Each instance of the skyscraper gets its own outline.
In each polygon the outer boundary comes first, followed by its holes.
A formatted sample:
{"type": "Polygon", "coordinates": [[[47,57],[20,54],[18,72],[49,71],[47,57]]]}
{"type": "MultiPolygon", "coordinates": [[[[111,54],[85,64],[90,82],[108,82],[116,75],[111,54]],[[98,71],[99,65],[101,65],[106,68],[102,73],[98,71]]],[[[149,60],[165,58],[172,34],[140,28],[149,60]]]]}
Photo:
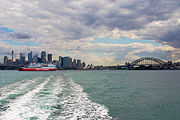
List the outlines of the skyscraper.
{"type": "Polygon", "coordinates": [[[48,62],[50,62],[51,64],[52,60],[52,54],[48,54],[48,62]]]}
{"type": "Polygon", "coordinates": [[[83,69],[86,65],[85,62],[83,62],[82,65],[83,69]]]}
{"type": "Polygon", "coordinates": [[[32,61],[32,50],[29,54],[28,52],[28,62],[31,63],[32,61]]]}
{"type": "Polygon", "coordinates": [[[33,57],[33,61],[36,63],[38,63],[38,54],[36,53],[33,57]]]}
{"type": "Polygon", "coordinates": [[[59,56],[59,67],[62,67],[62,63],[63,59],[62,56],[59,56]]]}
{"type": "Polygon", "coordinates": [[[25,64],[25,53],[20,53],[20,64],[25,64]]]}
{"type": "Polygon", "coordinates": [[[47,52],[43,51],[41,53],[41,62],[44,63],[46,62],[46,53],[47,52]]]}
{"type": "Polygon", "coordinates": [[[81,60],[77,60],[77,68],[80,69],[81,69],[81,60]]]}
{"type": "Polygon", "coordinates": [[[8,65],[7,64],[8,58],[7,56],[4,56],[4,64],[8,65]]]}
{"type": "Polygon", "coordinates": [[[62,62],[62,64],[63,68],[67,69],[69,67],[70,57],[63,57],[62,62]]]}
{"type": "Polygon", "coordinates": [[[13,63],[13,58],[14,52],[12,49],[12,61],[13,63]]]}
{"type": "Polygon", "coordinates": [[[72,63],[72,67],[73,69],[77,69],[77,65],[76,60],[75,58],[72,63]]]}

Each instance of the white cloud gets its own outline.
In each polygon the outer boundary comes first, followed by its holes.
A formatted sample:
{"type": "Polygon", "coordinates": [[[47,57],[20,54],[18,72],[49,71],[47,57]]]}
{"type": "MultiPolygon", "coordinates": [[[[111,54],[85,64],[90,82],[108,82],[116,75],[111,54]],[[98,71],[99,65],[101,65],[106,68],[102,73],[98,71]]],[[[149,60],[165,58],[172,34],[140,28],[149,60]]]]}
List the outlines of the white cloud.
{"type": "MultiPolygon", "coordinates": [[[[97,64],[114,64],[126,60],[131,60],[141,56],[136,54],[144,51],[144,55],[150,52],[159,51],[165,51],[172,50],[175,54],[180,46],[179,37],[176,37],[180,27],[180,17],[179,13],[180,11],[179,4],[180,4],[178,0],[165,1],[161,0],[157,1],[153,0],[123,0],[119,1],[109,0],[100,1],[90,0],[92,1],[84,0],[75,1],[71,0],[33,0],[29,1],[19,0],[0,0],[0,22],[1,26],[14,30],[13,33],[0,32],[0,40],[12,40],[18,42],[33,42],[40,45],[35,47],[29,46],[14,46],[1,41],[0,44],[3,49],[2,56],[13,48],[13,49],[19,52],[21,51],[34,50],[36,51],[45,50],[50,53],[54,53],[54,58],[58,58],[58,55],[69,55],[76,58],[81,58],[89,63],[94,63],[94,59],[98,60],[97,64]],[[121,36],[134,39],[144,39],[153,40],[162,44],[162,46],[158,47],[151,44],[140,44],[140,43],[124,45],[125,44],[114,44],[90,43],[95,37],[99,38],[103,38],[108,36],[114,38],[118,38],[121,36]],[[88,59],[90,55],[92,59],[88,59]],[[176,49],[171,47],[170,46],[176,47],[176,49]],[[173,35],[176,35],[174,38],[173,35]]],[[[159,54],[155,54],[157,58],[159,54]]]]}

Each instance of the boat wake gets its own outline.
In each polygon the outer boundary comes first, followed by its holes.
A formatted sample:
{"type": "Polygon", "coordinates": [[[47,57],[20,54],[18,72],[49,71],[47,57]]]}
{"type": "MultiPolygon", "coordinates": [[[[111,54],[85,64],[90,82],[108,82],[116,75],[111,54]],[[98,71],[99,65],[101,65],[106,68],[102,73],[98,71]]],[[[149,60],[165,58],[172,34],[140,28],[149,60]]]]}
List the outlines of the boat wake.
{"type": "Polygon", "coordinates": [[[65,76],[63,75],[55,74],[48,77],[40,77],[22,81],[9,85],[0,88],[0,120],[37,120],[35,119],[44,120],[66,120],[64,119],[73,120],[80,119],[84,120],[88,120],[93,119],[93,120],[100,119],[107,120],[112,119],[108,114],[108,109],[104,106],[93,102],[89,99],[87,94],[83,92],[83,90],[81,86],[74,83],[71,78],[65,76]]]}

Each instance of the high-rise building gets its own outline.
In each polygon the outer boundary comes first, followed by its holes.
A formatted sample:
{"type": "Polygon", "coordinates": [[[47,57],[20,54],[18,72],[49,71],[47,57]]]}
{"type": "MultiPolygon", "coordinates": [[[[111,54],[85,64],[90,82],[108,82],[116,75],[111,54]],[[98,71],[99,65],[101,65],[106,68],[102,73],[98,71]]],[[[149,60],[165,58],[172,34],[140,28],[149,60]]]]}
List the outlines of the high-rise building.
{"type": "Polygon", "coordinates": [[[72,66],[73,69],[77,69],[77,66],[76,59],[73,59],[72,66]]]}
{"type": "Polygon", "coordinates": [[[38,56],[37,61],[38,63],[42,63],[42,59],[39,57],[38,56]]]}
{"type": "Polygon", "coordinates": [[[53,60],[53,63],[58,69],[59,65],[59,61],[57,60],[53,60]]]}
{"type": "Polygon", "coordinates": [[[48,54],[48,62],[50,62],[51,64],[52,60],[52,54],[48,54]]]}
{"type": "Polygon", "coordinates": [[[62,64],[63,68],[68,69],[66,68],[71,68],[72,66],[72,59],[69,57],[63,57],[62,62],[62,64]]]}
{"type": "Polygon", "coordinates": [[[77,68],[80,69],[81,69],[81,60],[77,60],[77,68]]]}
{"type": "Polygon", "coordinates": [[[20,64],[20,60],[18,59],[16,59],[15,64],[18,65],[20,64]]]}
{"type": "Polygon", "coordinates": [[[13,58],[14,52],[12,49],[12,61],[13,63],[13,58]]]}
{"type": "Polygon", "coordinates": [[[85,66],[86,68],[86,65],[84,61],[82,64],[83,69],[85,66]]]}
{"type": "Polygon", "coordinates": [[[10,59],[7,60],[7,65],[11,65],[12,64],[12,60],[10,59]]]}
{"type": "Polygon", "coordinates": [[[63,57],[61,56],[59,56],[59,67],[60,69],[63,65],[62,62],[63,64],[62,60],[63,62],[63,57]]]}
{"type": "Polygon", "coordinates": [[[20,64],[25,64],[25,53],[20,53],[20,64]]]}
{"type": "Polygon", "coordinates": [[[47,52],[43,51],[41,53],[41,62],[44,63],[46,62],[46,53],[47,52]]]}
{"type": "Polygon", "coordinates": [[[31,63],[32,61],[32,50],[29,54],[28,52],[28,62],[31,63]]]}
{"type": "Polygon", "coordinates": [[[72,58],[69,58],[68,61],[68,68],[72,69],[72,58]]]}
{"type": "Polygon", "coordinates": [[[35,54],[33,57],[33,61],[36,63],[38,63],[38,54],[35,54]]]}
{"type": "Polygon", "coordinates": [[[8,65],[7,64],[8,58],[7,56],[4,56],[4,64],[8,65]]]}

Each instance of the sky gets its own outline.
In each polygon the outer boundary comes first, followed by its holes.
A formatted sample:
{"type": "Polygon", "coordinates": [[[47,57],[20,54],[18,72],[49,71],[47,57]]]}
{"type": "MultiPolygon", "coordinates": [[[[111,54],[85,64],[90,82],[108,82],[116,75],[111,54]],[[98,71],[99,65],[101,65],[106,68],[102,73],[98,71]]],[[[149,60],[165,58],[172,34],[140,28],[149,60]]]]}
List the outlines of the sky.
{"type": "Polygon", "coordinates": [[[123,64],[126,62],[132,62],[132,61],[142,57],[153,57],[168,61],[166,60],[180,61],[180,0],[98,0],[100,1],[94,0],[0,0],[0,61],[2,62],[4,55],[8,55],[10,58],[11,51],[14,49],[15,57],[18,58],[20,52],[25,52],[26,54],[30,51],[40,54],[41,51],[45,51],[53,54],[53,59],[58,59],[58,56],[69,56],[76,59],[80,59],[88,64],[101,65],[110,65],[123,64]]]}

